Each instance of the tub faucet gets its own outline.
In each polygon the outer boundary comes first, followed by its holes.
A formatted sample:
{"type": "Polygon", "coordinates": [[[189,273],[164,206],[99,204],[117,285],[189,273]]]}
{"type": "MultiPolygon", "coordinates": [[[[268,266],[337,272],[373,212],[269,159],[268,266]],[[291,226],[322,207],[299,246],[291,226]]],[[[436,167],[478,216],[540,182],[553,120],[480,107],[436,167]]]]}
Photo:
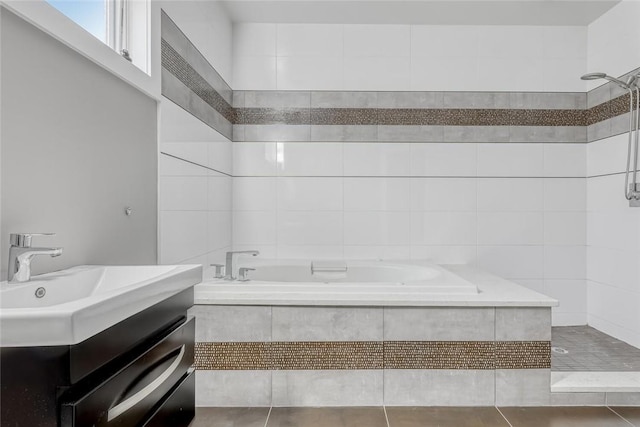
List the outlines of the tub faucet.
{"type": "Polygon", "coordinates": [[[233,265],[234,255],[239,255],[243,254],[255,256],[259,255],[259,251],[255,250],[248,250],[246,251],[230,251],[226,253],[226,258],[225,271],[226,275],[224,277],[225,280],[235,280],[236,278],[234,275],[233,265]]]}
{"type": "Polygon", "coordinates": [[[8,279],[9,283],[17,283],[28,282],[31,277],[31,262],[33,258],[38,255],[48,255],[55,257],[62,255],[62,248],[31,248],[31,241],[33,236],[47,236],[54,235],[53,233],[37,234],[10,234],[10,248],[9,252],[8,279]]]}

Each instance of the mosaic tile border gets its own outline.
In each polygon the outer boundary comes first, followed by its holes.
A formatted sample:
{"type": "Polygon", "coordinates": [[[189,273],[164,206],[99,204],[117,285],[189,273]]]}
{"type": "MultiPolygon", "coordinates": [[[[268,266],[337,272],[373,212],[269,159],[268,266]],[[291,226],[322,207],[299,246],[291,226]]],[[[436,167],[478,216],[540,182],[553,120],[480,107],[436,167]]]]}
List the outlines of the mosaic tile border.
{"type": "Polygon", "coordinates": [[[551,343],[547,341],[398,341],[350,341],[334,342],[196,342],[195,347],[195,368],[201,370],[304,370],[433,369],[486,370],[501,369],[546,369],[551,367],[551,343]]]}

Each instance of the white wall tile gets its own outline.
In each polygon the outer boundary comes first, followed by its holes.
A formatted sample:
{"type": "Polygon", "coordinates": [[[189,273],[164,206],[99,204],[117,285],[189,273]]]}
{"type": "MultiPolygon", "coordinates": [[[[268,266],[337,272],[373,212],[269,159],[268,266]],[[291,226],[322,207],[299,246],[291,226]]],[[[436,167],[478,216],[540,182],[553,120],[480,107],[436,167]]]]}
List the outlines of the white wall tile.
{"type": "Polygon", "coordinates": [[[264,56],[233,56],[233,67],[234,71],[233,80],[233,90],[275,90],[278,88],[277,83],[277,62],[276,57],[264,56]]]}
{"type": "Polygon", "coordinates": [[[324,143],[277,143],[278,157],[278,175],[283,176],[343,176],[343,143],[324,143]]]}
{"type": "Polygon", "coordinates": [[[221,211],[217,212],[208,212],[208,223],[207,225],[208,237],[207,253],[208,252],[228,247],[232,245],[232,220],[230,211],[221,211]]]}
{"type": "Polygon", "coordinates": [[[412,245],[476,245],[477,222],[475,213],[453,212],[412,212],[411,217],[411,223],[412,245]]]}
{"type": "Polygon", "coordinates": [[[410,242],[410,216],[409,212],[344,212],[344,245],[408,245],[410,242]]]}
{"type": "Polygon", "coordinates": [[[411,27],[407,25],[346,25],[344,28],[344,55],[355,57],[360,56],[377,57],[404,56],[409,57],[411,53],[410,51],[411,41],[411,27]]]}
{"type": "Polygon", "coordinates": [[[160,210],[175,210],[206,211],[208,206],[207,199],[207,177],[164,176],[160,178],[159,186],[160,188],[160,210]]]}
{"type": "Polygon", "coordinates": [[[529,211],[542,211],[543,207],[543,179],[539,178],[530,179],[520,178],[501,178],[497,179],[490,178],[486,179],[478,179],[478,211],[500,211],[507,212],[520,211],[524,212],[529,211]]]}
{"type": "Polygon", "coordinates": [[[410,176],[411,152],[411,144],[403,143],[349,143],[344,145],[343,149],[344,155],[344,176],[410,176]]]}
{"type": "Polygon", "coordinates": [[[474,178],[411,178],[411,209],[415,211],[475,211],[478,198],[477,187],[477,180],[474,178]]]}
{"type": "Polygon", "coordinates": [[[404,260],[411,259],[411,251],[409,245],[395,246],[386,245],[382,246],[368,245],[344,245],[344,255],[345,259],[376,260],[404,260]]]}
{"type": "Polygon", "coordinates": [[[479,268],[486,270],[507,279],[538,279],[543,277],[544,265],[544,246],[478,246],[478,259],[477,264],[479,268]]]}
{"type": "Polygon", "coordinates": [[[249,23],[235,23],[233,26],[233,44],[234,54],[238,56],[276,56],[276,42],[277,24],[249,23]]]}
{"type": "Polygon", "coordinates": [[[544,176],[549,177],[586,177],[586,163],[587,149],[588,145],[584,144],[572,144],[550,143],[544,143],[544,176]]]}
{"type": "Polygon", "coordinates": [[[477,151],[476,144],[455,144],[433,143],[427,143],[423,144],[411,144],[411,176],[470,176],[475,177],[477,169],[477,151]]]}
{"type": "Polygon", "coordinates": [[[236,177],[233,181],[233,211],[275,211],[277,204],[277,191],[276,178],[260,177],[261,178],[247,177],[236,177]]]}
{"type": "Polygon", "coordinates": [[[478,144],[478,155],[477,166],[478,176],[538,177],[543,176],[544,162],[543,144],[508,143],[510,144],[478,144]]]}
{"type": "Polygon", "coordinates": [[[343,77],[343,71],[344,61],[342,57],[292,56],[294,57],[277,57],[277,86],[278,90],[344,90],[343,77]]]}
{"type": "Polygon", "coordinates": [[[276,216],[275,212],[258,211],[238,211],[234,212],[233,223],[233,245],[250,245],[254,244],[265,245],[274,245],[276,242],[276,216]]]}
{"type": "Polygon", "coordinates": [[[277,55],[281,57],[284,56],[318,56],[322,57],[335,56],[342,56],[344,43],[343,32],[343,26],[330,24],[279,24],[277,30],[277,55]]]}
{"type": "Polygon", "coordinates": [[[211,176],[207,178],[208,186],[207,190],[208,194],[207,198],[208,200],[207,206],[209,211],[228,211],[232,210],[232,178],[227,176],[220,175],[216,176],[211,176]]]}
{"type": "Polygon", "coordinates": [[[490,213],[478,213],[477,217],[478,225],[478,232],[477,237],[479,245],[540,245],[543,241],[543,214],[540,212],[492,212],[490,213]]]}
{"type": "Polygon", "coordinates": [[[581,212],[546,212],[544,215],[544,242],[548,245],[586,245],[586,215],[581,212]]]}
{"type": "Polygon", "coordinates": [[[411,64],[411,90],[416,91],[454,91],[477,90],[479,86],[478,59],[473,57],[412,57],[411,64]]]}
{"type": "Polygon", "coordinates": [[[278,210],[293,211],[339,211],[343,209],[343,187],[342,178],[289,178],[281,177],[277,179],[277,200],[278,210]]]}
{"type": "Polygon", "coordinates": [[[466,264],[475,265],[477,256],[476,246],[449,246],[435,246],[413,245],[411,248],[411,259],[424,260],[426,259],[439,264],[466,264]]]}
{"type": "Polygon", "coordinates": [[[274,176],[277,174],[276,165],[276,158],[277,154],[276,147],[276,143],[270,142],[244,142],[233,144],[233,176],[274,176]]]}
{"type": "Polygon", "coordinates": [[[294,245],[277,245],[277,255],[273,258],[288,259],[301,259],[305,260],[328,259],[334,260],[343,258],[344,248],[342,245],[294,245]]]}
{"type": "Polygon", "coordinates": [[[344,211],[407,211],[410,209],[411,191],[411,183],[409,179],[387,178],[344,178],[344,211]]]}
{"type": "Polygon", "coordinates": [[[411,89],[411,61],[409,57],[346,57],[344,60],[344,74],[343,87],[352,90],[369,91],[367,90],[390,91],[407,91],[411,89]]]}
{"type": "Polygon", "coordinates": [[[423,25],[415,25],[411,27],[411,54],[412,58],[416,58],[425,57],[429,58],[440,57],[473,57],[478,55],[478,41],[479,27],[473,26],[453,26],[423,25]]]}
{"type": "Polygon", "coordinates": [[[161,249],[160,263],[167,264],[178,263],[186,259],[192,258],[207,253],[207,231],[208,213],[203,211],[166,211],[161,213],[160,217],[161,249]]]}
{"type": "Polygon", "coordinates": [[[579,279],[584,280],[586,277],[586,251],[584,246],[545,246],[545,270],[544,275],[545,279],[579,279]]]}
{"type": "Polygon", "coordinates": [[[544,211],[567,211],[584,212],[586,209],[586,203],[587,195],[586,191],[587,183],[587,179],[561,179],[563,178],[551,179],[543,179],[544,189],[544,211]]]}
{"type": "Polygon", "coordinates": [[[287,211],[283,211],[278,213],[278,245],[341,245],[343,242],[343,216],[342,212],[307,212],[299,211],[295,212],[287,211]]]}

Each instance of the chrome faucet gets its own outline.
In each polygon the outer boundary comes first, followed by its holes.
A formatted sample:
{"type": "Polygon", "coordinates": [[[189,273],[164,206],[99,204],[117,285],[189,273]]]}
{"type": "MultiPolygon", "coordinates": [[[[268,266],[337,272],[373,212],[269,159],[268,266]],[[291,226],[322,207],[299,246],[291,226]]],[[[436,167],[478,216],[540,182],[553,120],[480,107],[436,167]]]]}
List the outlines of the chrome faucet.
{"type": "Polygon", "coordinates": [[[10,247],[9,254],[8,277],[9,283],[20,283],[29,281],[31,277],[31,262],[33,258],[38,255],[48,255],[55,257],[62,255],[62,248],[31,248],[31,241],[33,236],[51,236],[55,233],[31,234],[10,234],[10,247]]]}
{"type": "Polygon", "coordinates": [[[259,251],[255,250],[248,250],[246,251],[231,251],[226,253],[226,258],[225,271],[226,275],[224,277],[225,280],[235,280],[236,278],[234,275],[233,265],[234,255],[238,255],[243,254],[255,256],[259,255],[259,251]]]}

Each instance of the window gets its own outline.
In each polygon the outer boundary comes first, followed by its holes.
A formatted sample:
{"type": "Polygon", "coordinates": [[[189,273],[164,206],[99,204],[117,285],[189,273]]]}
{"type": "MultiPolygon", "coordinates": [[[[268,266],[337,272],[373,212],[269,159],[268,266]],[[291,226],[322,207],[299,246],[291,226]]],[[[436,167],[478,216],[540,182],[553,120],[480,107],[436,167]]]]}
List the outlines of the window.
{"type": "Polygon", "coordinates": [[[149,71],[147,26],[148,8],[148,1],[140,0],[45,0],[51,5],[101,41],[109,46],[119,54],[145,72],[149,71]]]}
{"type": "Polygon", "coordinates": [[[107,0],[48,0],[46,1],[68,17],[104,43],[107,43],[107,0]]]}

